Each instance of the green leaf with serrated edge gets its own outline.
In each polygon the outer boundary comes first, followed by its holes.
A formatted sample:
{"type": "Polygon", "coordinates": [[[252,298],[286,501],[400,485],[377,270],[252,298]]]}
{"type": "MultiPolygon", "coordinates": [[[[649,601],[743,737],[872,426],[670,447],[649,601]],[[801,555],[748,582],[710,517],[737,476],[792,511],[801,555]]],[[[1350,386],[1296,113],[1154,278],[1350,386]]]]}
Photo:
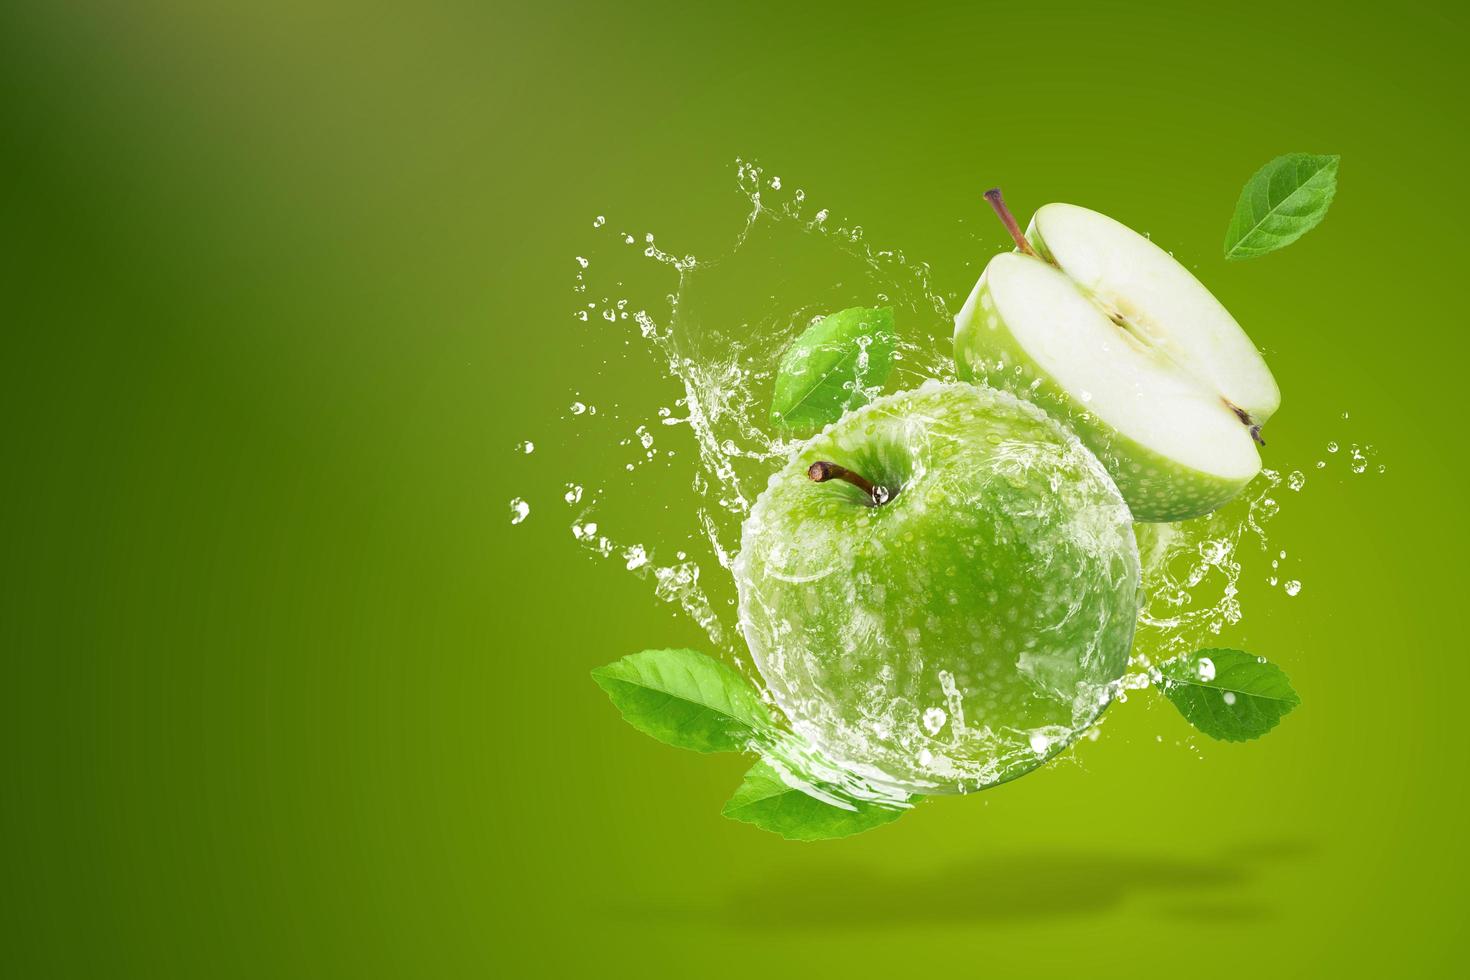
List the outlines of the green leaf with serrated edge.
{"type": "Polygon", "coordinates": [[[1224,242],[1225,259],[1240,260],[1259,256],[1291,244],[1322,221],[1335,195],[1340,157],[1336,155],[1318,155],[1294,153],[1278,157],[1260,169],[1243,188],[1224,242]]]}
{"type": "Polygon", "coordinates": [[[747,772],[741,785],[721,811],[724,816],[775,833],[788,840],[811,841],[846,837],[878,827],[898,819],[910,808],[904,805],[857,801],[835,790],[832,795],[833,800],[840,799],[845,806],[834,805],[793,784],[801,782],[798,778],[788,782],[770,762],[761,759],[747,772]]]}
{"type": "Polygon", "coordinates": [[[1193,726],[1212,738],[1229,741],[1245,741],[1259,737],[1274,728],[1280,720],[1300,703],[1300,699],[1279,667],[1253,655],[1233,649],[1204,649],[1164,665],[1159,688],[1193,726]]]}
{"type": "Polygon", "coordinates": [[[772,424],[788,432],[815,430],[840,418],[844,413],[869,401],[867,391],[883,385],[891,371],[897,344],[891,308],[851,308],[827,316],[805,330],[783,353],[775,382],[771,416],[772,424]]]}
{"type": "Polygon", "coordinates": [[[773,727],[772,717],[753,685],[732,668],[699,652],[685,649],[645,650],[592,670],[592,678],[604,689],[623,716],[633,727],[667,744],[700,752],[743,751],[756,732],[773,727]]]}

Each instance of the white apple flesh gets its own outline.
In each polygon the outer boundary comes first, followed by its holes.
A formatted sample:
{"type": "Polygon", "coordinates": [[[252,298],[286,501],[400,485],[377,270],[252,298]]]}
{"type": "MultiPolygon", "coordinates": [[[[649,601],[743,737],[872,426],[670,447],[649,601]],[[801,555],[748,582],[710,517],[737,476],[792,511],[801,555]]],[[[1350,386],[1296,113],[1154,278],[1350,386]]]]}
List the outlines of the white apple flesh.
{"type": "MultiPolygon", "coordinates": [[[[1258,431],[1279,405],[1279,389],[1259,352],[1229,313],[1189,271],[1148,239],[1105,215],[1072,205],[1050,203],[1037,212],[1019,251],[992,258],[956,319],[956,361],[959,378],[1010,390],[1034,401],[1071,426],[1102,460],[1139,522],[1174,522],[1210,512],[1235,496],[1259,472],[1258,431]]],[[[993,200],[1009,227],[1015,227],[996,196],[993,200]]]]}

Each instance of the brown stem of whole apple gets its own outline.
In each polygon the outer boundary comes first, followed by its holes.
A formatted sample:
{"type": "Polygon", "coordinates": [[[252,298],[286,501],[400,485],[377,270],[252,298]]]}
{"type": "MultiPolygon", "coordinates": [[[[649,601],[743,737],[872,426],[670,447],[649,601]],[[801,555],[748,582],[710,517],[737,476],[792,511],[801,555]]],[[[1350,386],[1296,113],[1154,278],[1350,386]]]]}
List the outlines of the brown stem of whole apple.
{"type": "Polygon", "coordinates": [[[860,489],[867,495],[873,506],[877,506],[887,502],[891,498],[886,488],[877,486],[859,474],[833,463],[826,461],[816,461],[808,468],[808,476],[812,481],[820,483],[835,479],[844,481],[860,489]]]}

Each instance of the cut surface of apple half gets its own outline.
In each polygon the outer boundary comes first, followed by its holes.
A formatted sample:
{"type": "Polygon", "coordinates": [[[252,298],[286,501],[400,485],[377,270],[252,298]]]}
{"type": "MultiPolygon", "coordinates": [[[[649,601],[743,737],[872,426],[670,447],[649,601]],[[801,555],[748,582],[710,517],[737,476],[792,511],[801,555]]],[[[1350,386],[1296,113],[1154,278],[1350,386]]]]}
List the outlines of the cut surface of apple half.
{"type": "Polygon", "coordinates": [[[1036,253],[1010,252],[993,257],[956,319],[956,363],[960,378],[1010,390],[1039,403],[1071,425],[1109,470],[1137,521],[1178,521],[1210,512],[1236,495],[1260,471],[1259,428],[1279,406],[1279,389],[1258,350],[1229,313],[1187,269],[1148,239],[1105,215],[1072,205],[1050,203],[1036,212],[1026,238],[1036,253]]]}

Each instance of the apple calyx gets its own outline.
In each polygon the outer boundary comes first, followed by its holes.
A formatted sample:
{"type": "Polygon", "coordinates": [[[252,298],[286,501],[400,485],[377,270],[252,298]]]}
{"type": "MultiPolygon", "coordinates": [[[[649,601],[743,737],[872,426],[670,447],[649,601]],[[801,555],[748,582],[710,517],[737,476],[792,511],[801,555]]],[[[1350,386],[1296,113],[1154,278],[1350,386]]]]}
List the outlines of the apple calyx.
{"type": "Polygon", "coordinates": [[[816,461],[808,469],[808,477],[814,482],[821,483],[836,479],[844,481],[862,490],[871,502],[870,506],[879,506],[891,499],[891,494],[885,487],[877,486],[859,474],[833,463],[826,461],[816,461]]]}
{"type": "Polygon", "coordinates": [[[1259,445],[1263,447],[1267,444],[1261,434],[1262,425],[1255,422],[1254,417],[1227,399],[1223,399],[1225,403],[1248,429],[1253,440],[1259,445]]]}

